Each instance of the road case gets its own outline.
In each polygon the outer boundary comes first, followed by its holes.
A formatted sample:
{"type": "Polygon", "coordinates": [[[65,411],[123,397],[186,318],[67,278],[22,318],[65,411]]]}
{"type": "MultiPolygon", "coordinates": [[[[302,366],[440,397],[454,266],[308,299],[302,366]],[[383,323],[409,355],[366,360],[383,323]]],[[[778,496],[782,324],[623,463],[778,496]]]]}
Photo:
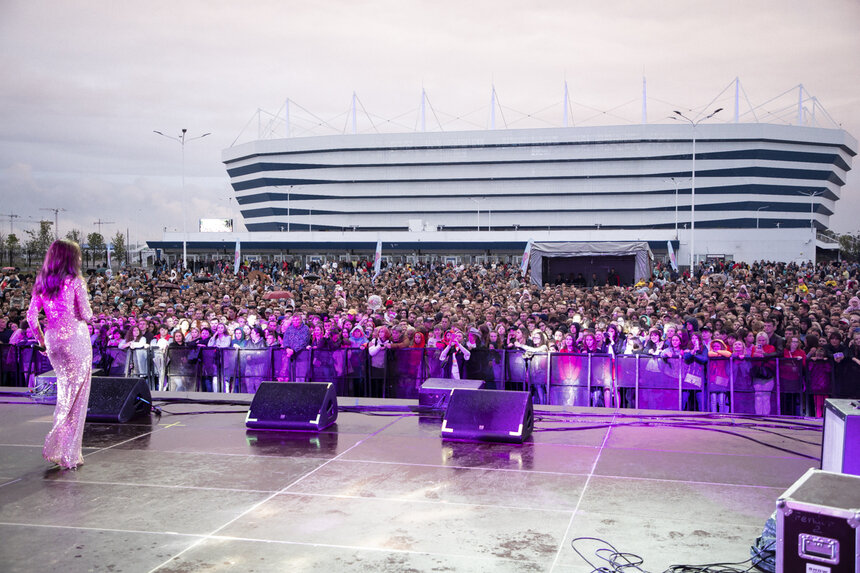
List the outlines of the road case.
{"type": "Polygon", "coordinates": [[[860,477],[856,476],[810,469],[777,500],[777,534],[776,573],[856,573],[860,568],[860,477]]]}

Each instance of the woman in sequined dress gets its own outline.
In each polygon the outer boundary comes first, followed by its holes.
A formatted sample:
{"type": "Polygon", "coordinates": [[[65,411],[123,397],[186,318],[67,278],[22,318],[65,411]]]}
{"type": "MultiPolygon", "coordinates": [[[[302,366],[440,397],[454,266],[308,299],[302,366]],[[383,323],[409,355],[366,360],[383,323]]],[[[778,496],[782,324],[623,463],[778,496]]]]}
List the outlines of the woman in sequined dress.
{"type": "Polygon", "coordinates": [[[87,296],[86,285],[81,275],[81,252],[78,244],[67,240],[57,240],[50,246],[41,270],[36,279],[27,316],[30,324],[34,327],[39,344],[45,347],[47,355],[57,375],[57,402],[54,414],[54,425],[46,438],[43,457],[65,469],[73,469],[83,463],[82,450],[82,439],[90,390],[92,365],[92,349],[87,323],[93,315],[87,296]],[[45,312],[45,331],[43,332],[38,320],[40,311],[45,312]]]}

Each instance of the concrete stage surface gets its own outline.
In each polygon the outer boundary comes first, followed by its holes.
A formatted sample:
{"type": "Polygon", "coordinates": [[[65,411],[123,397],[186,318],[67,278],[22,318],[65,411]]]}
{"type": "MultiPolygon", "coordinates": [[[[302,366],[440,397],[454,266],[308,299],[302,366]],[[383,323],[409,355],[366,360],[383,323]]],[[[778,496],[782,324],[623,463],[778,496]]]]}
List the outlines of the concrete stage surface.
{"type": "MultiPolygon", "coordinates": [[[[523,445],[441,441],[439,418],[394,411],[380,416],[342,410],[336,424],[323,432],[246,432],[244,421],[251,395],[154,393],[154,399],[166,412],[126,424],[87,424],[84,440],[85,464],[75,471],[63,471],[40,458],[42,442],[51,424],[53,408],[10,393],[22,390],[8,387],[0,397],[0,570],[7,572],[87,571],[126,572],[246,572],[359,571],[576,572],[592,570],[570,545],[577,537],[599,537],[644,559],[643,569],[657,573],[676,563],[743,562],[781,493],[811,467],[819,467],[821,423],[810,419],[694,416],[675,412],[539,407],[534,435],[523,445]],[[159,400],[178,397],[243,401],[245,405],[167,404],[159,400]]],[[[416,404],[408,401],[339,398],[340,407],[416,404]]],[[[596,565],[607,565],[595,556],[596,543],[581,541],[575,546],[596,565]]]]}

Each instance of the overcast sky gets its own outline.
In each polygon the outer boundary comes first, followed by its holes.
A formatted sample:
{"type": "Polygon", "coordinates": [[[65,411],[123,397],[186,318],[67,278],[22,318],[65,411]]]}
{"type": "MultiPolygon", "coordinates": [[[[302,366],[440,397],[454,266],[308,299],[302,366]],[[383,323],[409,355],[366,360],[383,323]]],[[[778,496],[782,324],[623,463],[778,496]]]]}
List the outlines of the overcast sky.
{"type": "MultiPolygon", "coordinates": [[[[648,122],[661,123],[672,109],[701,111],[738,76],[750,103],[755,107],[801,83],[852,136],[860,138],[860,2],[853,0],[613,1],[402,0],[228,1],[0,0],[0,232],[9,233],[9,214],[21,215],[13,222],[17,235],[58,209],[61,235],[74,227],[85,234],[97,230],[96,221],[106,221],[104,236],[129,229],[132,241],[159,238],[163,228],[182,230],[181,145],[152,133],[156,129],[174,136],[187,127],[189,139],[210,131],[210,136],[186,143],[186,194],[189,232],[200,217],[239,217],[220,154],[225,147],[258,137],[257,109],[262,109],[262,125],[284,134],[285,123],[269,120],[290,97],[293,134],[322,135],[346,130],[353,90],[372,119],[359,115],[359,131],[416,129],[422,85],[433,108],[427,128],[451,130],[489,127],[491,85],[495,85],[502,111],[496,114],[496,127],[561,126],[564,80],[569,84],[571,121],[582,126],[640,122],[642,77],[648,78],[648,122]],[[329,124],[315,127],[302,106],[329,124]]],[[[830,225],[838,232],[860,232],[860,162],[856,162],[830,225]]],[[[793,121],[797,90],[768,105],[783,122],[793,121]]],[[[733,88],[711,105],[727,107],[715,120],[733,120],[733,88]]],[[[833,126],[817,112],[822,126],[833,126]]]]}

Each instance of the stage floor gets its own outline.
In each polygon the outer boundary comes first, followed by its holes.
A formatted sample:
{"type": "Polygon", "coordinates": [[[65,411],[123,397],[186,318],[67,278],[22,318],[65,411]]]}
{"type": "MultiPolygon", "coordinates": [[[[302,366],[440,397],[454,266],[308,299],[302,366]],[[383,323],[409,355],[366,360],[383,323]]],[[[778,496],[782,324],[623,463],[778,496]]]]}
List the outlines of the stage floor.
{"type": "MultiPolygon", "coordinates": [[[[536,571],[575,572],[592,570],[570,545],[574,537],[597,537],[644,558],[643,569],[658,573],[671,564],[744,561],[781,493],[811,467],[817,467],[820,453],[821,425],[815,420],[688,417],[679,413],[554,407],[540,408],[535,433],[524,445],[442,442],[439,418],[409,414],[372,415],[341,411],[336,425],[321,433],[245,432],[245,407],[232,405],[164,405],[165,415],[127,424],[87,424],[84,441],[85,464],[76,471],[62,471],[41,459],[41,444],[50,426],[53,407],[6,394],[0,397],[0,569],[6,572],[68,571],[159,572],[236,571],[248,572],[353,571],[536,571]],[[666,425],[644,426],[640,422],[659,420],[666,425]]],[[[594,556],[595,542],[581,542],[576,545],[595,565],[606,565],[594,556]]],[[[213,398],[212,394],[154,394],[154,400],[165,397],[213,398]]],[[[391,405],[411,402],[361,399],[358,404],[391,405]]],[[[356,399],[340,399],[341,406],[356,405],[356,399]]],[[[251,396],[229,395],[249,403],[251,396]]]]}

